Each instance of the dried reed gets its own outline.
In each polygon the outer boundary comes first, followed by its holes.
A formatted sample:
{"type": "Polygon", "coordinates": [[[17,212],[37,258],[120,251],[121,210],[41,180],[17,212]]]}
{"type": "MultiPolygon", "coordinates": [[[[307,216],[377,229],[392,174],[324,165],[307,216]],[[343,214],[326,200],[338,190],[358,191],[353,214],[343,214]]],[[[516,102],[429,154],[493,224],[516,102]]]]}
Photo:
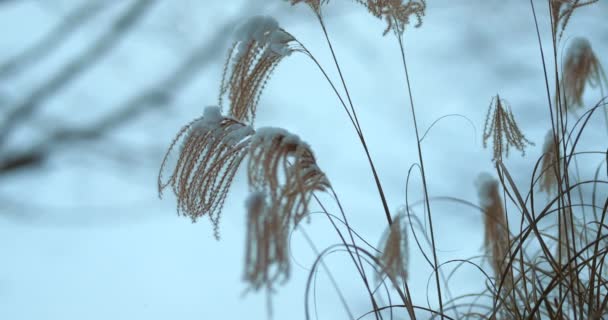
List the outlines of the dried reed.
{"type": "Polygon", "coordinates": [[[329,188],[329,182],[324,174],[318,167],[314,156],[310,147],[296,136],[282,129],[276,128],[260,128],[251,141],[249,154],[250,158],[248,168],[248,179],[250,187],[253,191],[260,191],[265,193],[270,197],[271,201],[269,210],[282,212],[281,214],[294,219],[295,224],[307,213],[309,201],[313,191],[323,191],[329,188]]]}
{"type": "Polygon", "coordinates": [[[507,157],[511,146],[525,154],[524,149],[526,145],[535,145],[531,141],[527,140],[519,128],[515,120],[509,105],[497,94],[492,100],[489,106],[485,122],[483,136],[483,145],[486,149],[488,140],[493,137],[493,161],[497,161],[502,160],[503,155],[507,157]]]}
{"type": "Polygon", "coordinates": [[[586,84],[593,88],[600,87],[608,84],[605,73],[591,46],[590,42],[586,38],[578,37],[572,40],[566,54],[561,84],[565,98],[564,102],[567,110],[574,110],[575,108],[583,106],[583,96],[586,84]]]}
{"type": "Polygon", "coordinates": [[[255,291],[265,286],[270,291],[278,280],[286,281],[289,277],[290,266],[288,251],[288,234],[290,229],[296,226],[304,215],[308,213],[308,204],[314,191],[323,191],[329,188],[329,182],[322,171],[318,167],[310,147],[296,136],[282,129],[274,128],[259,128],[251,140],[249,155],[248,174],[249,185],[252,192],[247,201],[248,214],[245,271],[245,279],[255,291]]]}

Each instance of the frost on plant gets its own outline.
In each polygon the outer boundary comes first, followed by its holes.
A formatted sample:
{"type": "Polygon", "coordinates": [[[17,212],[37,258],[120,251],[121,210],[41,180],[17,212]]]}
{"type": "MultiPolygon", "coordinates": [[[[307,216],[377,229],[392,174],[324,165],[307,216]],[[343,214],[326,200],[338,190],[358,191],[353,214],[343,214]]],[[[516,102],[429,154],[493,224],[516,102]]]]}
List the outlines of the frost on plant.
{"type": "Polygon", "coordinates": [[[289,45],[296,40],[288,33],[279,27],[278,22],[273,18],[265,16],[254,16],[236,28],[234,36],[235,40],[229,52],[225,65],[220,89],[219,104],[223,104],[224,97],[227,96],[229,104],[228,115],[239,121],[249,124],[253,124],[258,102],[265,85],[271,74],[283,58],[289,55],[294,51],[289,45]]]}
{"type": "Polygon", "coordinates": [[[250,138],[254,132],[252,128],[234,119],[222,116],[218,107],[212,106],[205,109],[203,117],[199,118],[182,128],[172,143],[163,160],[160,171],[158,181],[159,195],[165,188],[170,186],[177,198],[178,214],[190,217],[194,223],[199,217],[207,215],[214,225],[215,235],[219,237],[218,226],[222,208],[237,169],[247,153],[250,138]],[[177,162],[166,181],[163,178],[163,172],[166,168],[168,159],[174,147],[179,144],[180,148],[177,162]]]}

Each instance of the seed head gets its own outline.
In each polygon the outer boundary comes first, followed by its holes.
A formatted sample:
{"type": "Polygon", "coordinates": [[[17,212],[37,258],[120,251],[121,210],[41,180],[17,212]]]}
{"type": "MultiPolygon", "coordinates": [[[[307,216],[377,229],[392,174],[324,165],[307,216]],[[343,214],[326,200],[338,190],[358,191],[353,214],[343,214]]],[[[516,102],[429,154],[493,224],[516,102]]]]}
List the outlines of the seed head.
{"type": "Polygon", "coordinates": [[[514,147],[518,150],[522,152],[522,157],[525,153],[524,149],[526,145],[535,145],[531,141],[527,140],[517,125],[509,105],[497,95],[491,101],[486,118],[483,135],[483,145],[486,149],[489,138],[493,138],[493,161],[501,161],[503,156],[508,157],[510,147],[514,147]]]}
{"type": "Polygon", "coordinates": [[[181,129],[169,148],[162,162],[158,180],[159,193],[162,197],[162,191],[170,185],[177,198],[178,215],[189,216],[194,223],[199,217],[207,215],[214,225],[215,237],[219,237],[218,225],[223,205],[235,174],[242,160],[247,154],[250,138],[254,132],[252,128],[234,119],[222,116],[218,107],[206,107],[203,117],[196,119],[181,129]],[[169,157],[173,149],[181,141],[177,162],[168,179],[164,182],[163,175],[169,157]]]}
{"type": "Polygon", "coordinates": [[[292,219],[297,224],[308,211],[308,204],[313,191],[323,191],[330,187],[329,181],[317,165],[315,158],[310,147],[296,136],[280,128],[261,128],[256,133],[251,141],[249,156],[248,177],[250,188],[254,191],[262,191],[270,197],[270,211],[278,211],[292,219]]]}
{"type": "Polygon", "coordinates": [[[422,23],[422,18],[425,14],[426,6],[425,0],[408,0],[405,4],[403,0],[354,0],[358,3],[366,7],[371,14],[380,19],[384,19],[387,23],[387,27],[383,33],[384,36],[391,30],[398,36],[402,35],[405,30],[405,28],[410,22],[410,18],[413,14],[417,20],[415,27],[420,27],[422,23]]]}
{"type": "Polygon", "coordinates": [[[288,250],[288,234],[291,228],[296,226],[308,211],[308,204],[313,192],[325,190],[331,186],[324,174],[318,167],[310,147],[296,136],[282,129],[276,128],[261,128],[254,135],[249,146],[248,180],[251,194],[247,201],[248,215],[245,272],[245,279],[255,291],[263,287],[271,290],[276,282],[285,282],[289,277],[290,268],[288,250]]]}
{"type": "Polygon", "coordinates": [[[220,89],[219,104],[223,105],[224,96],[227,96],[230,104],[228,115],[239,121],[249,124],[253,124],[260,95],[272,72],[283,58],[289,55],[294,51],[289,45],[295,40],[292,35],[280,28],[277,21],[271,17],[261,16],[256,16],[246,21],[235,30],[235,41],[229,52],[225,65],[220,89]]]}
{"type": "Polygon", "coordinates": [[[583,103],[582,99],[586,83],[593,88],[604,85],[608,85],[605,74],[601,64],[592,49],[590,42],[586,38],[579,37],[573,39],[567,51],[561,83],[564,91],[565,101],[566,107],[571,110],[577,107],[582,107],[583,103]]]}
{"type": "Polygon", "coordinates": [[[314,12],[320,15],[321,11],[321,6],[324,4],[329,2],[329,0],[291,0],[291,5],[295,5],[299,3],[304,3],[308,5],[314,12]]]}
{"type": "Polygon", "coordinates": [[[402,215],[400,214],[394,219],[392,224],[389,228],[388,233],[384,238],[381,248],[383,248],[381,254],[378,258],[382,263],[383,267],[382,272],[394,281],[407,281],[408,277],[408,271],[409,249],[407,238],[407,225],[402,221],[402,215]]]}
{"type": "Polygon", "coordinates": [[[487,173],[481,173],[476,180],[476,185],[480,201],[480,205],[484,212],[484,242],[485,254],[490,260],[493,269],[497,278],[502,275],[504,263],[507,257],[509,250],[509,232],[501,198],[499,192],[499,182],[487,173]]]}
{"type": "Polygon", "coordinates": [[[541,166],[541,174],[539,191],[544,191],[549,195],[553,193],[558,186],[557,183],[558,180],[556,175],[558,167],[558,163],[560,156],[559,148],[556,145],[553,138],[553,133],[550,129],[546,135],[543,147],[543,152],[544,154],[541,166]]]}
{"type": "Polygon", "coordinates": [[[555,37],[561,38],[566,27],[574,11],[579,8],[585,6],[592,4],[599,0],[550,0],[550,4],[552,17],[552,31],[555,37]],[[559,37],[557,36],[559,32],[559,37]]]}

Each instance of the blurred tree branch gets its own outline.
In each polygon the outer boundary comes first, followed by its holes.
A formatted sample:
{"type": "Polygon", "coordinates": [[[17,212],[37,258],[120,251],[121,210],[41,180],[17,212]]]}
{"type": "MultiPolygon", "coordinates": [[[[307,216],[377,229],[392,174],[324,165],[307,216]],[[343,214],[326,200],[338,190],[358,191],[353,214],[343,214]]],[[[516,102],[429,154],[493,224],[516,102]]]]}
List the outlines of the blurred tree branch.
{"type": "MultiPolygon", "coordinates": [[[[139,116],[153,109],[151,107],[167,107],[180,92],[211,62],[219,57],[231,37],[226,36],[241,18],[236,16],[214,29],[212,35],[199,45],[172,70],[153,85],[144,90],[135,92],[127,99],[115,107],[107,114],[100,117],[93,122],[75,127],[61,126],[47,131],[43,138],[19,149],[9,148],[7,144],[11,135],[20,127],[32,122],[36,112],[53,96],[77,79],[78,75],[90,68],[113,49],[127,31],[135,25],[155,0],[132,0],[135,2],[124,13],[115,19],[110,28],[79,56],[65,64],[64,67],[42,85],[34,90],[25,100],[12,108],[0,126],[0,175],[22,169],[26,169],[40,164],[50,155],[64,146],[70,147],[74,144],[99,139],[112,130],[133,121],[139,116]]],[[[85,20],[79,20],[66,27],[64,21],[47,35],[56,41],[64,41],[76,26],[84,24],[85,20]],[[56,34],[56,30],[64,30],[62,35],[56,34]]],[[[31,55],[43,57],[42,53],[31,53],[32,48],[45,48],[49,50],[57,46],[45,39],[24,52],[25,57],[15,57],[8,61],[24,61],[29,64],[31,55]]],[[[266,4],[264,1],[250,1],[242,12],[250,12],[266,4]]],[[[74,9],[69,15],[77,15],[85,6],[74,9]]],[[[88,20],[94,15],[88,14],[88,20]]]]}
{"type": "Polygon", "coordinates": [[[16,76],[31,64],[49,54],[62,44],[72,33],[98,14],[102,12],[104,8],[111,4],[116,3],[112,1],[99,0],[95,1],[85,1],[84,4],[76,8],[65,16],[59,24],[48,32],[42,39],[15,56],[0,64],[0,80],[12,76],[16,76]]]}
{"type": "Polygon", "coordinates": [[[44,84],[37,88],[23,101],[19,103],[9,111],[5,119],[0,127],[0,148],[5,145],[8,138],[14,127],[26,119],[41,106],[44,101],[60,91],[73,81],[82,73],[96,63],[113,49],[124,36],[128,30],[132,28],[144,15],[156,0],[138,0],[123,14],[114,21],[109,29],[78,57],[68,63],[57,73],[52,76],[44,84]]]}

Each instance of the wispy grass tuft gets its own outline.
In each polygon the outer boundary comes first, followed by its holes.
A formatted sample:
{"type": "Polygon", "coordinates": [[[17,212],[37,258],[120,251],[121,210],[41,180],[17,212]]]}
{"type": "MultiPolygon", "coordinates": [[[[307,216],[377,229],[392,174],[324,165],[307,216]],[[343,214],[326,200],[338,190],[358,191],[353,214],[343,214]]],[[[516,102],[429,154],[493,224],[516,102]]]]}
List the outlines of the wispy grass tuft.
{"type": "Polygon", "coordinates": [[[503,157],[508,157],[509,153],[509,148],[513,147],[522,152],[522,156],[525,155],[525,149],[526,145],[535,145],[526,138],[517,124],[512,112],[510,105],[497,94],[492,100],[488,108],[484,127],[483,138],[483,147],[487,147],[488,140],[492,137],[493,143],[493,161],[501,161],[503,157]]]}

